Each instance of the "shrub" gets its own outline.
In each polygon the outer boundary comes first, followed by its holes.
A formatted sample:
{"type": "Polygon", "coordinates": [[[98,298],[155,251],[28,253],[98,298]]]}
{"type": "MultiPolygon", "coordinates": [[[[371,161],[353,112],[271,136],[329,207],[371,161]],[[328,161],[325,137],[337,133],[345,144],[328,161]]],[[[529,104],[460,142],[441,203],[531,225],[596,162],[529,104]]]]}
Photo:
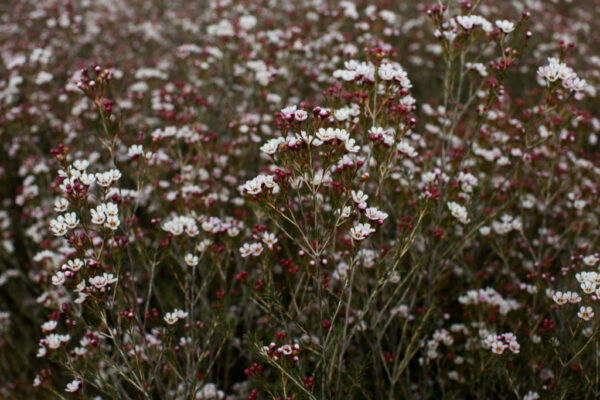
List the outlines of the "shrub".
{"type": "Polygon", "coordinates": [[[1,24],[0,109],[1,160],[0,391],[5,398],[257,399],[538,398],[596,398],[599,394],[597,301],[600,296],[597,133],[600,129],[596,94],[600,59],[592,53],[599,32],[592,1],[448,2],[428,6],[420,2],[169,1],[76,2],[13,0],[6,5],[1,24]]]}

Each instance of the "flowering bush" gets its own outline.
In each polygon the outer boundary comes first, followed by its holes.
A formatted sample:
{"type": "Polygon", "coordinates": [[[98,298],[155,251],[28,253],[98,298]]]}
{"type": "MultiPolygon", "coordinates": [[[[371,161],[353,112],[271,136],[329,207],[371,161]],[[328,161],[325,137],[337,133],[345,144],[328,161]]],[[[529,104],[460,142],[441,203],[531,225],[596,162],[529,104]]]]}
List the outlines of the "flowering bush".
{"type": "Polygon", "coordinates": [[[449,1],[431,5],[422,2],[230,1],[121,2],[9,0],[0,22],[0,181],[0,393],[3,398],[202,399],[591,398],[600,396],[598,300],[600,296],[598,98],[600,56],[594,54],[599,31],[592,1],[449,1]]]}

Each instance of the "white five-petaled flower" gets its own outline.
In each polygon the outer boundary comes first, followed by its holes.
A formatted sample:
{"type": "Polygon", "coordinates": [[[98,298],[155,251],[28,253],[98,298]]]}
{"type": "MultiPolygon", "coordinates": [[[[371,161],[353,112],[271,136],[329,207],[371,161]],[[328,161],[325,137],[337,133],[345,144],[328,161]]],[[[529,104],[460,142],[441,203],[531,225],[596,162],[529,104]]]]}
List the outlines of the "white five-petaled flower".
{"type": "Polygon", "coordinates": [[[581,306],[578,313],[578,317],[586,321],[587,321],[594,317],[594,313],[592,307],[587,306],[581,306]]]}
{"type": "Polygon", "coordinates": [[[167,324],[172,325],[176,323],[178,321],[187,318],[188,314],[188,313],[183,311],[179,309],[175,309],[173,312],[167,313],[165,314],[164,319],[164,320],[167,324]]]}
{"type": "Polygon", "coordinates": [[[505,349],[505,345],[502,341],[496,340],[491,346],[492,352],[499,355],[503,353],[505,349]]]}
{"type": "Polygon", "coordinates": [[[69,203],[67,200],[67,199],[60,197],[61,198],[57,198],[54,203],[54,211],[57,212],[64,212],[67,210],[69,203]]]}
{"type": "Polygon", "coordinates": [[[65,270],[69,270],[75,272],[79,271],[84,265],[84,263],[81,259],[77,258],[76,259],[68,260],[66,264],[63,264],[62,269],[65,270]]]}
{"type": "Polygon", "coordinates": [[[556,304],[561,305],[563,305],[567,303],[568,301],[567,297],[561,292],[560,291],[556,291],[553,295],[553,300],[556,304]]]}
{"type": "Polygon", "coordinates": [[[105,187],[109,187],[113,180],[112,174],[108,171],[109,172],[97,173],[95,175],[96,181],[100,186],[105,187]]]}
{"type": "Polygon", "coordinates": [[[95,176],[92,174],[84,173],[83,172],[79,178],[78,178],[81,183],[86,186],[90,186],[91,185],[95,182],[95,176]]]}
{"type": "Polygon", "coordinates": [[[416,152],[414,148],[406,141],[402,140],[397,145],[397,150],[404,154],[410,158],[414,158],[418,156],[418,152],[416,152]]]}
{"type": "Polygon", "coordinates": [[[64,222],[70,230],[76,228],[79,223],[79,221],[75,212],[72,212],[64,214],[63,219],[64,222]]]}
{"type": "Polygon", "coordinates": [[[368,223],[359,223],[350,229],[350,234],[353,239],[359,241],[363,240],[368,237],[371,233],[375,231],[376,230],[370,227],[372,226],[368,223]]]}
{"type": "Polygon", "coordinates": [[[513,23],[507,20],[496,20],[495,24],[503,33],[507,34],[513,31],[515,27],[513,23]]]}
{"type": "Polygon", "coordinates": [[[53,277],[52,275],[52,284],[58,286],[62,286],[65,282],[65,275],[62,271],[58,271],[53,277]]]}
{"type": "Polygon", "coordinates": [[[185,256],[184,260],[188,266],[192,267],[197,265],[199,261],[199,257],[194,255],[190,253],[189,253],[185,256]]]}
{"type": "Polygon", "coordinates": [[[345,150],[351,153],[356,153],[359,151],[360,147],[361,146],[356,145],[355,139],[349,138],[345,143],[345,150]]]}
{"type": "Polygon", "coordinates": [[[351,206],[344,206],[340,213],[341,218],[346,219],[350,217],[352,210],[351,206]]]}
{"type": "Polygon", "coordinates": [[[262,239],[263,243],[270,249],[272,249],[274,245],[278,242],[278,240],[274,233],[264,232],[261,239],[262,239]]]}
{"type": "Polygon", "coordinates": [[[115,278],[113,274],[104,273],[103,275],[99,275],[89,278],[88,281],[94,288],[102,292],[106,291],[106,286],[116,282],[118,278],[115,278]]]}
{"type": "Polygon", "coordinates": [[[73,167],[80,171],[84,171],[88,168],[90,163],[89,162],[88,160],[78,159],[80,160],[75,160],[72,165],[73,165],[73,167]]]}
{"type": "Polygon", "coordinates": [[[352,198],[355,203],[358,204],[366,202],[367,201],[369,196],[362,191],[363,190],[355,191],[353,190],[351,193],[352,198]]]}
{"type": "Polygon", "coordinates": [[[468,224],[470,221],[469,217],[465,207],[455,202],[448,202],[447,205],[450,211],[452,216],[457,219],[460,223],[464,224],[468,224]]]}
{"type": "Polygon", "coordinates": [[[508,345],[509,349],[512,353],[518,354],[520,351],[520,344],[516,341],[518,340],[511,340],[508,345]]]}
{"type": "Polygon", "coordinates": [[[584,264],[588,265],[589,266],[593,266],[597,264],[600,259],[599,258],[597,254],[593,254],[585,257],[583,259],[584,264]]]}
{"type": "Polygon", "coordinates": [[[101,225],[105,223],[106,217],[104,213],[103,207],[101,205],[94,208],[96,209],[91,209],[90,211],[92,218],[92,223],[99,225],[101,225]]]}
{"type": "Polygon", "coordinates": [[[380,210],[379,210],[375,207],[370,207],[365,210],[365,216],[369,219],[375,221],[383,222],[388,216],[388,214],[380,210]]]}
{"type": "Polygon", "coordinates": [[[50,229],[53,235],[58,236],[64,236],[67,232],[67,226],[62,216],[60,216],[56,219],[54,219],[50,221],[50,229]]]}
{"type": "Polygon", "coordinates": [[[263,152],[269,155],[272,155],[276,153],[280,145],[281,144],[286,142],[283,138],[277,138],[275,139],[271,139],[264,144],[260,149],[263,152]]]}
{"type": "Polygon", "coordinates": [[[307,112],[304,110],[296,110],[294,114],[294,117],[296,121],[301,122],[306,120],[308,116],[307,112]]]}

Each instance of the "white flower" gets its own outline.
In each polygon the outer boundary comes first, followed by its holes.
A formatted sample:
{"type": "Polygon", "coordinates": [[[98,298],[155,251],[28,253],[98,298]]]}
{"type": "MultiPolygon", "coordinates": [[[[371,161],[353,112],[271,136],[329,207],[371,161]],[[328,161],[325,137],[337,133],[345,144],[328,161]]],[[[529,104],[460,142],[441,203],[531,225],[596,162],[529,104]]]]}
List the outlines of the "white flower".
{"type": "Polygon", "coordinates": [[[227,229],[227,233],[229,237],[235,237],[239,235],[240,231],[237,227],[234,226],[227,229]]]}
{"type": "Polygon", "coordinates": [[[52,277],[52,284],[58,286],[62,286],[65,282],[65,276],[63,272],[59,271],[53,276],[52,277]]]}
{"type": "Polygon", "coordinates": [[[397,315],[397,316],[405,318],[408,317],[408,306],[404,304],[402,304],[398,306],[391,309],[390,312],[393,315],[397,315]]]}
{"type": "Polygon", "coordinates": [[[95,176],[92,174],[84,173],[83,172],[79,178],[78,178],[81,183],[86,186],[89,186],[95,182],[95,176]]]}
{"type": "Polygon", "coordinates": [[[271,139],[264,144],[260,149],[263,152],[267,154],[272,155],[276,153],[278,149],[280,144],[284,143],[286,141],[282,138],[278,138],[276,139],[271,139]]]}
{"type": "Polygon", "coordinates": [[[461,25],[465,30],[469,30],[473,28],[474,22],[471,16],[459,16],[455,18],[459,25],[461,25]]]}
{"type": "Polygon", "coordinates": [[[341,210],[340,214],[341,218],[346,219],[350,217],[352,209],[351,206],[346,206],[341,210]]]}
{"type": "Polygon", "coordinates": [[[599,258],[596,254],[592,254],[585,257],[583,259],[584,264],[585,264],[589,266],[593,266],[597,264],[600,259],[599,258]]]}
{"type": "Polygon", "coordinates": [[[591,307],[581,306],[577,315],[580,318],[586,321],[587,321],[594,317],[594,313],[592,308],[591,307]]]}
{"type": "Polygon", "coordinates": [[[257,19],[255,16],[251,15],[244,15],[239,18],[239,22],[240,28],[244,30],[245,31],[247,31],[255,27],[257,23],[257,19]]]}
{"type": "Polygon", "coordinates": [[[89,162],[88,160],[84,160],[78,159],[80,160],[75,160],[72,165],[73,165],[73,167],[80,171],[85,171],[89,166],[89,162]]]}
{"type": "Polygon", "coordinates": [[[305,110],[297,110],[294,114],[295,120],[299,122],[301,122],[307,119],[308,114],[307,113],[305,110]]]}
{"type": "Polygon", "coordinates": [[[581,302],[582,298],[581,297],[578,293],[569,291],[564,294],[566,298],[569,303],[574,304],[581,302]]]}
{"type": "Polygon", "coordinates": [[[292,119],[294,116],[297,109],[295,105],[292,105],[285,108],[284,108],[280,111],[284,118],[288,119],[292,119]]]}
{"type": "Polygon", "coordinates": [[[252,255],[256,257],[260,255],[262,253],[263,249],[263,247],[261,243],[254,243],[249,247],[251,247],[251,251],[252,255]]]}
{"type": "Polygon", "coordinates": [[[355,203],[358,204],[365,203],[369,196],[362,191],[363,190],[356,191],[352,190],[351,193],[352,198],[355,203]]]}
{"type": "Polygon", "coordinates": [[[112,216],[108,217],[104,225],[106,227],[112,230],[116,230],[120,225],[120,221],[117,217],[113,217],[112,216]]]}
{"type": "Polygon", "coordinates": [[[388,216],[388,214],[379,210],[375,207],[370,207],[365,210],[365,215],[368,219],[376,221],[381,221],[385,220],[388,216]]]}
{"type": "Polygon", "coordinates": [[[529,391],[523,398],[523,400],[539,400],[540,398],[539,394],[537,392],[533,391],[529,391]]]}
{"type": "Polygon", "coordinates": [[[355,139],[349,138],[345,143],[345,150],[351,153],[355,153],[359,151],[361,147],[355,144],[355,139]]]}
{"type": "Polygon", "coordinates": [[[397,146],[398,151],[405,154],[406,155],[411,158],[417,157],[419,155],[418,154],[412,146],[405,141],[400,141],[397,146]]]}
{"type": "Polygon", "coordinates": [[[593,293],[596,289],[596,283],[591,281],[582,281],[580,285],[581,288],[584,293],[589,294],[593,293]]]}
{"type": "Polygon", "coordinates": [[[568,301],[567,297],[563,295],[563,293],[559,291],[558,291],[554,293],[553,298],[554,302],[558,304],[559,305],[563,305],[567,303],[568,301]]]}
{"type": "Polygon", "coordinates": [[[505,349],[505,346],[503,342],[501,341],[495,341],[491,346],[492,352],[499,355],[503,353],[505,349]]]}
{"type": "Polygon", "coordinates": [[[112,179],[112,181],[119,181],[122,176],[121,172],[117,169],[110,169],[112,170],[108,171],[111,175],[112,179]]]}
{"type": "Polygon", "coordinates": [[[64,222],[70,230],[76,228],[79,223],[76,213],[72,212],[70,213],[66,213],[64,216],[64,222]]]}
{"type": "Polygon", "coordinates": [[[390,64],[382,64],[379,69],[378,71],[378,75],[381,80],[388,81],[393,80],[396,73],[394,67],[390,64]]]}
{"type": "Polygon", "coordinates": [[[42,358],[46,356],[47,354],[47,349],[45,346],[41,345],[40,346],[36,355],[37,358],[42,358]]]}
{"type": "Polygon", "coordinates": [[[77,258],[72,260],[68,260],[67,263],[62,265],[63,270],[68,269],[74,272],[79,271],[84,265],[84,263],[81,259],[77,258]]]}
{"type": "Polygon", "coordinates": [[[249,243],[244,243],[240,249],[240,253],[243,258],[245,258],[251,255],[252,253],[252,251],[249,243]]]}
{"type": "Polygon", "coordinates": [[[66,234],[67,232],[67,226],[64,221],[64,217],[63,219],[60,215],[59,218],[50,221],[50,229],[52,233],[56,236],[62,236],[66,234]]]}
{"type": "Polygon", "coordinates": [[[260,255],[263,251],[263,247],[261,243],[251,243],[253,244],[244,243],[242,247],[240,249],[241,256],[245,258],[251,255],[256,257],[260,255]]]}
{"type": "Polygon", "coordinates": [[[42,85],[49,82],[53,80],[53,76],[52,74],[45,71],[40,71],[37,75],[35,81],[36,85],[42,85]]]}
{"type": "Polygon", "coordinates": [[[44,345],[49,349],[54,350],[58,349],[61,345],[62,344],[67,343],[70,339],[71,338],[69,334],[63,335],[55,334],[51,334],[46,336],[43,340],[44,345]]]}
{"type": "Polygon", "coordinates": [[[175,309],[174,311],[170,313],[166,313],[163,319],[167,324],[172,325],[176,323],[178,321],[187,318],[188,314],[188,313],[178,309],[175,309]]]}
{"type": "Polygon", "coordinates": [[[53,320],[48,320],[50,321],[47,321],[41,325],[41,328],[43,332],[51,332],[55,330],[57,326],[57,321],[53,320]]]}
{"type": "Polygon", "coordinates": [[[207,250],[212,243],[210,239],[204,239],[196,246],[196,250],[201,253],[207,250]]]}
{"type": "Polygon", "coordinates": [[[63,212],[67,210],[69,203],[66,199],[61,197],[62,198],[57,198],[54,203],[54,211],[57,212],[63,212]]]}
{"type": "Polygon", "coordinates": [[[265,232],[264,232],[262,236],[262,240],[265,245],[270,249],[272,249],[273,245],[277,243],[279,241],[278,240],[275,235],[276,234],[265,232]]]}
{"type": "Polygon", "coordinates": [[[103,187],[107,187],[110,186],[113,180],[113,176],[111,172],[109,170],[108,172],[100,173],[96,173],[95,176],[96,180],[99,185],[103,187]]]}
{"type": "Polygon", "coordinates": [[[474,70],[478,72],[482,77],[487,77],[488,75],[487,68],[484,64],[480,63],[472,63],[468,62],[467,61],[466,66],[469,70],[474,70]]]}
{"type": "Polygon", "coordinates": [[[367,237],[368,237],[370,233],[375,232],[375,229],[371,228],[370,224],[368,223],[359,223],[350,229],[350,234],[353,239],[359,241],[363,240],[367,237]]]}
{"type": "Polygon", "coordinates": [[[509,343],[508,347],[511,352],[517,354],[520,352],[520,344],[515,340],[511,340],[509,343]]]}
{"type": "Polygon", "coordinates": [[[335,119],[339,121],[343,121],[347,120],[350,116],[350,112],[352,110],[348,107],[345,107],[345,108],[334,110],[334,115],[335,119]]]}
{"type": "Polygon", "coordinates": [[[326,142],[333,140],[337,138],[337,130],[333,128],[329,127],[330,128],[321,128],[317,131],[316,135],[321,141],[326,142]]]}
{"type": "Polygon", "coordinates": [[[74,393],[78,391],[81,387],[82,385],[82,381],[76,379],[71,382],[67,384],[65,391],[74,393]]]}
{"type": "Polygon", "coordinates": [[[102,292],[106,291],[106,286],[116,282],[118,278],[115,278],[113,274],[104,273],[103,275],[98,275],[88,279],[88,281],[93,287],[102,292]]]}
{"type": "Polygon", "coordinates": [[[110,203],[105,203],[101,205],[103,210],[107,217],[116,217],[118,214],[118,207],[115,203],[109,202],[110,203]]]}
{"type": "Polygon", "coordinates": [[[243,193],[253,195],[257,195],[262,192],[263,185],[267,188],[272,189],[272,193],[275,194],[279,193],[280,189],[278,184],[276,183],[273,175],[265,175],[261,174],[253,179],[248,181],[243,185],[238,188],[243,193]]]}
{"type": "Polygon", "coordinates": [[[135,157],[141,156],[144,154],[144,150],[142,145],[132,145],[128,150],[128,156],[132,158],[135,157]]]}
{"type": "Polygon", "coordinates": [[[96,209],[91,209],[90,211],[92,218],[92,223],[97,224],[95,225],[100,225],[104,224],[106,218],[104,213],[104,209],[101,205],[94,208],[96,209]]]}
{"type": "Polygon", "coordinates": [[[335,136],[335,138],[343,142],[347,142],[350,138],[350,134],[344,129],[335,129],[333,132],[335,136]]]}
{"type": "Polygon", "coordinates": [[[197,265],[199,261],[199,260],[198,256],[196,256],[190,253],[189,253],[185,256],[184,260],[188,266],[192,267],[197,265]]]}
{"type": "Polygon", "coordinates": [[[578,210],[582,210],[586,205],[586,201],[581,199],[577,199],[579,200],[574,201],[573,206],[578,210]]]}
{"type": "Polygon", "coordinates": [[[456,22],[466,30],[470,30],[475,26],[480,26],[483,31],[487,32],[491,32],[493,28],[491,23],[484,18],[480,16],[474,15],[468,15],[464,16],[460,16],[456,17],[456,22]]]}
{"type": "Polygon", "coordinates": [[[468,214],[465,207],[455,202],[448,202],[447,205],[453,217],[459,220],[460,223],[465,224],[469,223],[470,221],[468,214]]]}
{"type": "Polygon", "coordinates": [[[515,27],[513,23],[507,20],[497,20],[495,23],[496,26],[506,34],[507,34],[513,31],[515,27]]]}

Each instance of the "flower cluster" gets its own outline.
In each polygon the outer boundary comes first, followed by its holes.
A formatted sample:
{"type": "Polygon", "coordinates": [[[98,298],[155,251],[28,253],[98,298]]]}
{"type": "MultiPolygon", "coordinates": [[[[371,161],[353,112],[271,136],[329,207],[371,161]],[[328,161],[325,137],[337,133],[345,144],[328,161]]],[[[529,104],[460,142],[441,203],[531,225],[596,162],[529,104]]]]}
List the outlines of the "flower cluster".
{"type": "Polygon", "coordinates": [[[546,84],[550,85],[556,82],[560,82],[561,86],[565,89],[572,92],[581,92],[586,90],[587,84],[585,80],[578,77],[578,76],[574,71],[558,58],[550,57],[547,65],[539,67],[537,71],[538,76],[544,80],[546,84]]]}
{"type": "Polygon", "coordinates": [[[173,311],[165,314],[164,318],[163,318],[165,322],[169,325],[173,325],[180,320],[183,320],[187,318],[188,314],[188,313],[183,311],[179,309],[176,309],[173,311]]]}
{"type": "Polygon", "coordinates": [[[482,341],[482,347],[487,349],[491,349],[492,353],[500,355],[503,354],[505,350],[509,350],[514,354],[518,354],[520,351],[520,346],[515,335],[509,332],[498,336],[493,334],[489,335],[484,339],[482,341]]]}

